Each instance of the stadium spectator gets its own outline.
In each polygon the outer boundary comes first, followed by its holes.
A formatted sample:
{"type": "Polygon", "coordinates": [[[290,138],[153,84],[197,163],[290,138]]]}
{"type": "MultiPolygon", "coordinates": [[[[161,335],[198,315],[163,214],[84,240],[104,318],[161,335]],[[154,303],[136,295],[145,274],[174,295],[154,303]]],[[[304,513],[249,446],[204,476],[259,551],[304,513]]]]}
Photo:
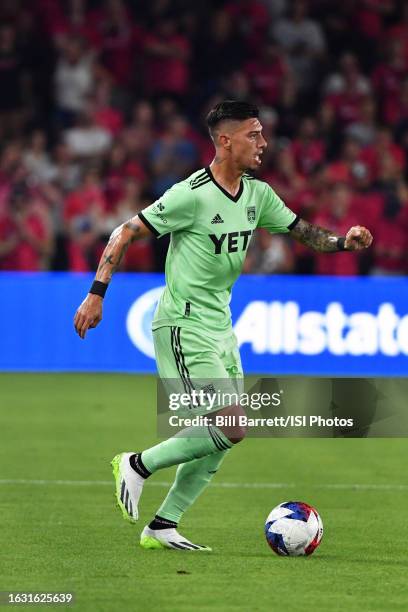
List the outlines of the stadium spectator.
{"type": "Polygon", "coordinates": [[[297,82],[293,75],[288,75],[282,85],[281,93],[279,101],[275,106],[275,109],[278,114],[279,119],[277,129],[278,134],[285,137],[292,138],[296,131],[299,117],[298,88],[297,82]]]}
{"type": "Polygon", "coordinates": [[[245,48],[248,54],[259,58],[262,51],[262,42],[265,40],[268,28],[268,11],[264,4],[258,0],[253,0],[249,2],[246,0],[235,0],[232,2],[227,2],[226,9],[236,28],[240,30],[245,41],[245,48]]]}
{"type": "Polygon", "coordinates": [[[157,134],[158,128],[153,107],[147,100],[140,100],[133,107],[130,123],[124,128],[120,136],[120,140],[125,148],[129,157],[138,168],[140,177],[143,178],[145,173],[144,168],[147,162],[152,144],[157,134]]]}
{"type": "Polygon", "coordinates": [[[30,189],[25,182],[14,185],[8,200],[8,209],[0,219],[0,269],[4,270],[29,271],[38,271],[47,269],[52,252],[53,244],[53,239],[50,216],[44,203],[38,195],[30,189]]]}
{"type": "Polygon", "coordinates": [[[402,2],[401,12],[400,19],[394,21],[391,26],[389,26],[386,32],[386,36],[388,40],[392,40],[399,39],[402,44],[404,49],[406,62],[408,63],[408,5],[406,2],[402,2]]]}
{"type": "Polygon", "coordinates": [[[80,113],[75,121],[74,126],[66,130],[64,134],[65,141],[70,151],[74,157],[85,159],[106,153],[112,142],[112,135],[110,131],[101,125],[97,125],[95,115],[91,103],[87,108],[80,113]]]}
{"type": "MultiPolygon", "coordinates": [[[[113,229],[130,218],[134,216],[150,203],[144,199],[142,193],[142,184],[135,178],[129,177],[123,181],[124,188],[122,197],[117,203],[114,209],[105,219],[105,232],[108,236],[113,229]]],[[[137,241],[128,248],[125,259],[122,263],[122,269],[125,271],[134,271],[145,272],[152,271],[154,265],[152,243],[148,238],[137,241]]]]}
{"type": "Polygon", "coordinates": [[[379,170],[381,161],[384,157],[390,156],[401,171],[405,168],[406,162],[406,157],[403,149],[393,141],[392,131],[388,126],[383,126],[377,130],[375,141],[370,146],[365,148],[362,152],[362,160],[368,165],[372,179],[376,180],[379,174],[379,170]]]}
{"type": "Polygon", "coordinates": [[[198,154],[197,148],[188,133],[188,122],[180,115],[173,118],[166,128],[164,132],[156,141],[151,150],[151,160],[153,175],[151,189],[154,196],[158,197],[167,189],[187,175],[192,172],[197,160],[198,154]]]}
{"type": "Polygon", "coordinates": [[[260,230],[252,244],[247,257],[246,266],[247,270],[255,274],[281,274],[293,272],[294,268],[294,256],[286,237],[282,235],[276,234],[272,235],[264,230],[260,230]]]}
{"type": "Polygon", "coordinates": [[[408,199],[408,188],[402,177],[398,167],[392,157],[388,154],[382,162],[377,188],[384,197],[384,213],[375,225],[376,243],[373,252],[373,261],[372,274],[391,275],[399,275],[407,273],[407,248],[408,244],[407,221],[408,199]]]}
{"type": "Polygon", "coordinates": [[[54,78],[56,111],[57,119],[58,123],[64,127],[71,127],[80,113],[85,111],[88,97],[91,93],[95,84],[94,63],[94,55],[86,49],[83,39],[76,36],[68,37],[61,47],[60,56],[57,62],[54,78]]]}
{"type": "Polygon", "coordinates": [[[375,68],[373,72],[372,79],[378,98],[381,114],[380,118],[384,123],[392,122],[393,118],[393,112],[395,101],[399,99],[402,81],[408,76],[408,63],[403,42],[399,37],[388,41],[386,49],[386,56],[383,62],[379,63],[375,68]]]}
{"type": "MultiPolygon", "coordinates": [[[[359,141],[352,137],[346,135],[344,139],[339,153],[332,162],[326,165],[326,174],[327,178],[331,183],[338,182],[346,182],[351,184],[354,173],[358,172],[358,168],[362,165],[369,171],[369,164],[363,160],[363,149],[359,141]]],[[[370,177],[372,176],[370,172],[370,177]]]]}
{"type": "Polygon", "coordinates": [[[21,132],[22,122],[23,102],[24,94],[27,94],[27,80],[28,74],[26,73],[22,55],[17,45],[17,34],[15,29],[11,23],[0,24],[0,137],[15,137],[21,132]]]}
{"type": "Polygon", "coordinates": [[[249,76],[252,88],[253,95],[255,95],[258,104],[271,105],[275,105],[280,99],[285,80],[289,75],[289,66],[285,56],[282,52],[281,48],[273,41],[269,41],[264,47],[259,58],[257,58],[246,64],[245,69],[249,76]]]}
{"type": "Polygon", "coordinates": [[[390,124],[395,125],[396,135],[398,139],[398,133],[400,129],[403,125],[407,123],[408,119],[408,76],[406,76],[401,84],[401,90],[399,98],[394,99],[394,105],[389,107],[389,116],[390,124]]]}
{"type": "Polygon", "coordinates": [[[370,81],[361,71],[357,56],[350,52],[346,52],[341,56],[339,61],[338,72],[330,73],[323,85],[324,94],[328,96],[343,94],[349,91],[358,96],[367,96],[371,91],[371,85],[370,81]]]}
{"type": "Polygon", "coordinates": [[[302,120],[300,125],[298,134],[292,143],[291,150],[297,169],[303,176],[307,176],[313,172],[315,168],[321,165],[325,158],[325,148],[324,143],[319,136],[317,122],[313,117],[307,117],[302,120]]]}
{"type": "MultiPolygon", "coordinates": [[[[323,227],[330,227],[339,235],[344,235],[348,230],[348,228],[358,224],[358,211],[355,211],[352,203],[353,195],[352,191],[347,183],[338,182],[333,185],[329,193],[329,198],[325,205],[317,214],[313,222],[323,227]]],[[[329,258],[323,254],[319,254],[315,255],[315,271],[317,274],[330,275],[357,275],[359,272],[359,256],[354,253],[347,257],[340,253],[335,253],[329,258]]]]}
{"type": "Polygon", "coordinates": [[[30,176],[34,182],[38,183],[50,181],[53,178],[54,172],[53,166],[49,155],[47,152],[47,143],[46,134],[41,130],[34,130],[30,138],[28,147],[25,150],[23,154],[23,161],[25,166],[28,171],[30,176]]]}
{"type": "Polygon", "coordinates": [[[306,180],[298,170],[297,170],[293,154],[289,147],[286,147],[277,152],[275,161],[272,170],[263,174],[262,179],[272,185],[278,194],[289,207],[297,212],[298,203],[300,195],[306,187],[306,180]]]}
{"type": "Polygon", "coordinates": [[[140,84],[136,78],[141,66],[141,52],[144,36],[142,28],[132,20],[130,11],[122,0],[109,0],[98,10],[94,10],[89,17],[99,42],[98,47],[102,66],[106,69],[115,85],[121,88],[123,93],[128,88],[140,84]]]}
{"type": "MultiPolygon", "coordinates": [[[[397,0],[362,0],[337,4],[323,0],[244,0],[196,1],[193,11],[187,1],[158,0],[137,4],[124,0],[34,0],[27,2],[7,2],[0,5],[0,266],[91,270],[98,254],[100,236],[108,231],[113,218],[148,202],[200,165],[208,165],[214,155],[202,121],[211,106],[226,97],[257,101],[261,108],[261,120],[268,143],[259,176],[268,181],[295,211],[312,222],[321,215],[325,224],[338,224],[357,210],[371,220],[378,237],[378,252],[359,261],[353,268],[359,272],[407,273],[406,259],[400,253],[408,227],[408,209],[405,180],[408,175],[408,7],[397,0]],[[39,250],[26,240],[23,248],[20,227],[25,224],[46,246],[39,250]],[[23,184],[31,202],[17,196],[23,184]],[[15,203],[23,212],[14,217],[15,203]]],[[[162,269],[167,244],[164,240],[148,242],[134,257],[129,269],[162,269]]],[[[266,269],[261,262],[284,252],[277,240],[256,239],[245,270],[266,269]]],[[[321,271],[319,262],[298,243],[290,248],[295,272],[321,271]]],[[[340,273],[345,259],[339,256],[335,269],[340,273]]]]}
{"type": "Polygon", "coordinates": [[[362,57],[367,68],[372,65],[377,53],[377,49],[381,46],[384,36],[385,22],[395,9],[396,5],[395,0],[361,0],[354,5],[353,25],[359,39],[358,49],[362,57]]]}
{"type": "Polygon", "coordinates": [[[310,92],[314,86],[319,75],[326,45],[324,32],[319,23],[308,16],[308,4],[306,0],[294,0],[289,15],[277,21],[272,27],[272,33],[276,41],[288,52],[290,61],[297,78],[300,90],[310,92]]]}
{"type": "Polygon", "coordinates": [[[75,161],[73,155],[68,147],[64,142],[60,142],[55,147],[53,154],[53,162],[51,179],[55,185],[61,189],[63,193],[66,193],[75,190],[79,183],[81,170],[79,163],[75,161]]]}
{"type": "Polygon", "coordinates": [[[101,79],[97,85],[94,95],[90,96],[88,99],[88,108],[96,125],[106,129],[112,136],[116,136],[120,132],[123,127],[123,114],[119,109],[114,107],[112,103],[112,99],[113,95],[111,82],[106,79],[101,79]]]}
{"type": "Polygon", "coordinates": [[[144,73],[144,86],[146,93],[157,98],[164,95],[172,95],[182,104],[184,96],[188,95],[188,90],[190,79],[189,61],[191,54],[191,42],[179,31],[177,19],[170,14],[160,20],[152,31],[146,34],[144,41],[145,64],[144,73]]]}
{"type": "Polygon", "coordinates": [[[377,110],[374,98],[371,95],[360,99],[359,109],[357,114],[359,118],[350,123],[345,130],[345,135],[360,143],[362,147],[368,146],[372,144],[376,137],[377,124],[376,119],[377,110]]]}
{"type": "Polygon", "coordinates": [[[38,3],[45,22],[45,28],[47,32],[52,38],[56,47],[61,50],[70,38],[75,37],[85,41],[91,47],[95,49],[98,47],[99,41],[89,19],[87,8],[87,0],[69,0],[62,2],[59,0],[40,0],[38,3]]]}
{"type": "Polygon", "coordinates": [[[101,238],[104,234],[104,219],[107,206],[100,180],[99,171],[94,167],[90,167],[85,172],[78,189],[69,194],[65,200],[63,215],[68,238],[67,250],[70,269],[74,271],[85,271],[92,270],[98,257],[101,238]]]}
{"type": "Polygon", "coordinates": [[[360,110],[362,101],[371,93],[371,86],[368,78],[364,77],[360,70],[356,57],[352,54],[346,52],[340,60],[340,73],[335,73],[329,76],[324,87],[326,98],[325,102],[333,108],[336,119],[343,127],[361,120],[360,110]]]}
{"type": "MultiPolygon", "coordinates": [[[[230,15],[226,10],[219,9],[210,18],[209,28],[204,28],[199,32],[194,60],[200,87],[204,87],[204,92],[196,92],[200,98],[203,94],[207,97],[214,95],[218,90],[223,79],[235,69],[241,68],[245,58],[245,49],[243,37],[230,15]],[[205,48],[205,53],[201,52],[205,48]]],[[[197,87],[198,83],[193,83],[193,87],[197,87]]]]}
{"type": "Polygon", "coordinates": [[[222,90],[226,99],[235,99],[245,101],[249,101],[251,94],[251,89],[249,77],[243,70],[235,70],[225,78],[222,84],[222,90]]]}

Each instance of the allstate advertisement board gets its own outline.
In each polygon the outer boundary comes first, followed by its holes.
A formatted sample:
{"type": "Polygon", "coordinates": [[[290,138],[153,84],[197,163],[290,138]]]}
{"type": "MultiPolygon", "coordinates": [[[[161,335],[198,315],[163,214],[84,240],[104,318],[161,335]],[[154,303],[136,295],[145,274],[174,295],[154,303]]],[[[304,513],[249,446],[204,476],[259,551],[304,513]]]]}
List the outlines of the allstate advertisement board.
{"type": "MultiPolygon", "coordinates": [[[[232,311],[234,328],[239,341],[244,368],[247,373],[327,375],[408,376],[408,281],[404,278],[347,278],[276,276],[242,276],[233,290],[232,311]]],[[[20,274],[3,272],[0,276],[0,334],[1,341],[0,370],[65,371],[90,371],[155,372],[150,326],[155,306],[164,285],[164,276],[151,274],[116,274],[105,300],[103,322],[82,341],[74,332],[72,321],[75,310],[87,291],[93,276],[64,273],[20,274]]]]}

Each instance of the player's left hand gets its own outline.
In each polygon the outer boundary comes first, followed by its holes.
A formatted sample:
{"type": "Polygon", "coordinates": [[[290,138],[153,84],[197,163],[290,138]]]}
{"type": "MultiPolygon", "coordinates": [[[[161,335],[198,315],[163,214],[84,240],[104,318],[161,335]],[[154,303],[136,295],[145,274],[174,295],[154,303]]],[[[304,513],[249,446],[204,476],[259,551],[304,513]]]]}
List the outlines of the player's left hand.
{"type": "Polygon", "coordinates": [[[347,233],[345,241],[345,248],[352,251],[359,250],[366,248],[370,246],[373,240],[373,236],[368,229],[362,226],[352,226],[347,233]]]}

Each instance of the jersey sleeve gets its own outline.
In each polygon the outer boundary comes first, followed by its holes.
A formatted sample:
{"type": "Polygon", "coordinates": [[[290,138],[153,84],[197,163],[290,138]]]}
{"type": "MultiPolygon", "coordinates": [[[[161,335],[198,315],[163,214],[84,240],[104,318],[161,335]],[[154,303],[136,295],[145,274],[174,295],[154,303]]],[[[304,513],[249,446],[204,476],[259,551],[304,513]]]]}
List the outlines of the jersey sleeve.
{"type": "Polygon", "coordinates": [[[296,223],[297,219],[297,215],[290,209],[283,202],[270,186],[265,183],[265,191],[262,203],[261,213],[259,218],[257,227],[265,228],[271,233],[288,233],[296,223]]]}
{"type": "Polygon", "coordinates": [[[195,213],[195,200],[188,183],[181,182],[176,184],[168,190],[157,200],[140,212],[138,215],[141,220],[152,232],[157,238],[176,231],[186,229],[192,225],[195,213]]]}

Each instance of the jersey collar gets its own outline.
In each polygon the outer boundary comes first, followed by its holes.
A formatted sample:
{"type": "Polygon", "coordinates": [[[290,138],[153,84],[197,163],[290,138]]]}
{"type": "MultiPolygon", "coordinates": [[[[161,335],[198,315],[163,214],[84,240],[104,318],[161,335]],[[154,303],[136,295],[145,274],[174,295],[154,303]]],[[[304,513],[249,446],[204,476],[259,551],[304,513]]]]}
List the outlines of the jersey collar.
{"type": "Polygon", "coordinates": [[[206,167],[205,169],[208,175],[217,188],[227,197],[234,202],[238,202],[239,199],[242,194],[243,190],[243,181],[241,177],[239,190],[235,196],[232,195],[221,186],[215,179],[211,171],[210,167],[206,167]]]}

